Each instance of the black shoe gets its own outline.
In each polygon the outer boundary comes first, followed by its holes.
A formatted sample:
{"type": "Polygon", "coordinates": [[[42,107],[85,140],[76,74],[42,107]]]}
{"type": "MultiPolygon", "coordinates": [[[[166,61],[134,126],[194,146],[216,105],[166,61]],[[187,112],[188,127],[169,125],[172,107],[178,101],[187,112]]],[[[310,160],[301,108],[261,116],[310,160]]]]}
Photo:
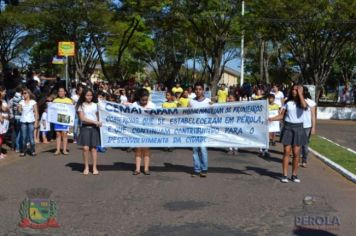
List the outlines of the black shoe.
{"type": "Polygon", "coordinates": [[[151,175],[150,172],[151,171],[144,171],[144,173],[143,171],[144,175],[151,175]]]}
{"type": "Polygon", "coordinates": [[[205,178],[207,177],[207,171],[203,171],[200,173],[200,177],[205,178]]]}
{"type": "Polygon", "coordinates": [[[191,175],[191,177],[199,177],[200,175],[201,174],[197,172],[193,172],[191,175]]]}

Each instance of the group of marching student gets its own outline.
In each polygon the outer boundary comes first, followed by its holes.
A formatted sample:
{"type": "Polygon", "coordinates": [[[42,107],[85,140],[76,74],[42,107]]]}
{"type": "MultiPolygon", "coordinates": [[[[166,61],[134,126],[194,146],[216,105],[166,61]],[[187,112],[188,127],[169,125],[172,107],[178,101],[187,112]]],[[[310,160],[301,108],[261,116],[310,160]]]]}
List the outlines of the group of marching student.
{"type": "MultiPolygon", "coordinates": [[[[83,147],[84,175],[88,175],[91,170],[94,175],[100,174],[97,165],[97,151],[100,146],[99,126],[103,125],[99,122],[97,100],[107,100],[117,102],[118,97],[121,104],[129,104],[146,109],[154,109],[155,105],[150,100],[151,87],[146,82],[143,87],[134,91],[136,96],[128,95],[127,90],[119,88],[111,92],[109,97],[107,92],[111,89],[109,85],[103,83],[103,88],[93,90],[87,86],[79,84],[70,99],[65,87],[59,86],[56,90],[56,96],[47,96],[44,105],[39,113],[39,107],[31,90],[25,87],[18,86],[14,95],[8,102],[4,99],[6,94],[6,89],[0,86],[0,149],[8,126],[8,120],[13,120],[15,141],[14,149],[19,152],[22,157],[28,154],[36,156],[35,144],[39,139],[40,134],[44,143],[47,143],[48,132],[53,132],[56,140],[56,148],[55,155],[68,155],[68,135],[69,127],[61,125],[49,123],[46,107],[49,102],[71,104],[75,105],[77,113],[74,128],[74,140],[83,147]],[[89,155],[92,155],[93,169],[89,170],[89,155]]],[[[255,87],[251,94],[245,100],[246,94],[235,91],[230,91],[222,84],[215,97],[209,98],[204,97],[204,84],[196,83],[194,88],[190,87],[185,90],[177,83],[172,89],[166,92],[166,102],[162,103],[163,108],[189,107],[196,108],[210,106],[212,101],[220,103],[250,100],[268,99],[270,112],[278,110],[278,115],[269,118],[269,122],[283,121],[282,129],[280,133],[281,142],[284,146],[282,183],[288,182],[288,170],[289,158],[293,153],[293,160],[291,181],[299,182],[298,173],[300,154],[302,154],[302,166],[306,167],[308,151],[308,143],[310,135],[315,133],[315,105],[306,88],[296,85],[292,86],[287,97],[277,86],[266,89],[255,87]]],[[[208,152],[206,147],[193,148],[193,160],[194,166],[192,176],[206,177],[208,170],[208,152]]],[[[141,163],[143,159],[143,174],[150,175],[150,147],[135,148],[135,161],[136,167],[133,171],[134,176],[141,174],[141,163]]],[[[229,154],[238,154],[238,147],[232,147],[227,150],[229,154]]],[[[275,146],[275,130],[270,135],[270,144],[275,146]]],[[[268,157],[268,150],[261,150],[262,156],[268,157]]],[[[171,151],[171,146],[165,149],[171,151]]],[[[3,158],[4,154],[0,153],[3,158]]]]}
{"type": "MultiPolygon", "coordinates": [[[[89,167],[89,154],[91,154],[93,161],[93,168],[92,172],[95,176],[99,174],[97,167],[97,146],[100,145],[99,127],[102,125],[98,117],[98,105],[97,105],[94,92],[90,89],[85,89],[82,93],[76,105],[79,117],[82,124],[79,135],[78,144],[83,146],[84,169],[83,174],[87,176],[90,172],[89,167]]],[[[199,83],[195,84],[195,94],[193,99],[188,99],[189,91],[176,92],[176,95],[170,91],[166,92],[166,97],[167,101],[161,106],[164,108],[189,107],[195,108],[208,106],[211,104],[211,100],[204,97],[204,85],[199,83]],[[175,101],[175,97],[179,93],[183,93],[182,97],[175,101]]],[[[193,148],[194,171],[192,176],[197,176],[206,177],[208,169],[208,164],[207,147],[202,147],[200,148],[193,148]]],[[[150,156],[151,156],[149,147],[140,147],[135,149],[135,170],[133,171],[133,175],[141,175],[141,164],[143,158],[143,175],[150,175],[150,156]]],[[[130,105],[144,109],[154,109],[156,108],[155,104],[150,101],[150,91],[144,87],[136,91],[136,100],[130,105]]]]}
{"type": "MultiPolygon", "coordinates": [[[[283,121],[283,127],[280,135],[284,150],[282,165],[282,175],[281,182],[285,183],[289,182],[288,173],[289,158],[293,154],[292,170],[291,181],[298,183],[300,182],[297,173],[299,165],[300,155],[302,151],[302,166],[306,167],[308,151],[308,144],[310,135],[315,133],[315,125],[316,123],[315,110],[316,103],[311,99],[308,89],[298,85],[293,85],[290,90],[286,99],[275,85],[270,94],[266,95],[259,94],[257,99],[267,98],[269,102],[269,110],[275,109],[279,110],[278,115],[268,118],[269,122],[278,121],[283,121]]],[[[83,153],[85,166],[84,171],[85,176],[89,173],[88,156],[90,151],[93,158],[93,174],[98,174],[96,163],[97,156],[96,151],[96,146],[100,144],[98,127],[102,124],[98,121],[97,110],[97,106],[93,101],[94,93],[88,88],[82,95],[77,104],[78,111],[80,119],[83,123],[80,133],[86,135],[80,135],[79,144],[84,146],[83,153]]],[[[193,147],[193,170],[192,177],[198,176],[203,177],[207,177],[208,167],[208,152],[206,147],[193,147]]],[[[190,99],[186,94],[182,97],[189,100],[185,103],[188,107],[196,108],[205,107],[211,105],[212,101],[204,96],[204,84],[197,83],[194,87],[194,91],[195,97],[190,99]]],[[[150,175],[149,167],[150,165],[150,151],[149,147],[141,147],[135,149],[135,161],[136,167],[132,175],[137,175],[141,174],[141,163],[143,158],[144,166],[143,174],[150,175]]],[[[149,100],[150,94],[149,90],[142,88],[137,91],[137,96],[135,102],[131,105],[146,109],[154,109],[155,105],[149,100]]],[[[172,91],[166,91],[166,97],[167,101],[161,106],[164,108],[177,108],[181,102],[172,91]]],[[[236,101],[236,96],[223,92],[218,92],[217,98],[218,102],[232,102],[236,101]]],[[[275,145],[275,135],[272,131],[270,134],[271,144],[275,145]]],[[[233,147],[229,151],[237,152],[237,147],[233,147]]]]}

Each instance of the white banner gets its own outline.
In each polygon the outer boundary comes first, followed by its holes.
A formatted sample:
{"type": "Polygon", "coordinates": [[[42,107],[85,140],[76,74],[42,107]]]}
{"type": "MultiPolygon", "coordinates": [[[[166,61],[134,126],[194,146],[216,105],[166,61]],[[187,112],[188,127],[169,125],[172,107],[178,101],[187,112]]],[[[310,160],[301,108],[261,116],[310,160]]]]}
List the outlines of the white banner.
{"type": "Polygon", "coordinates": [[[145,110],[131,106],[124,106],[116,103],[106,102],[99,103],[99,116],[103,125],[100,130],[102,146],[107,147],[197,147],[201,146],[212,147],[257,147],[268,148],[268,141],[267,100],[262,101],[242,102],[235,103],[217,104],[203,108],[188,108],[166,109],[161,108],[149,110],[145,110]]]}
{"type": "Polygon", "coordinates": [[[59,124],[63,125],[74,126],[75,112],[75,106],[71,104],[57,103],[49,103],[48,108],[48,121],[51,123],[59,124]]]}

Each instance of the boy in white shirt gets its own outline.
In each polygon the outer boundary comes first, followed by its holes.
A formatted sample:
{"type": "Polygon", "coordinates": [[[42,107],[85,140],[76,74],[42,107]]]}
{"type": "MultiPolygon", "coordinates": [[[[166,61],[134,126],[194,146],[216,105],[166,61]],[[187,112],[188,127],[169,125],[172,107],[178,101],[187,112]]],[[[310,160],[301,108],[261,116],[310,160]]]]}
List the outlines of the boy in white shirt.
{"type": "MultiPolygon", "coordinates": [[[[193,147],[193,153],[194,171],[192,175],[192,177],[200,176],[201,177],[207,177],[208,165],[208,154],[207,147],[193,147]]],[[[190,99],[189,107],[194,108],[206,107],[212,104],[210,99],[205,97],[204,94],[204,85],[200,83],[196,83],[194,87],[196,96],[197,97],[191,100],[190,99]]]]}

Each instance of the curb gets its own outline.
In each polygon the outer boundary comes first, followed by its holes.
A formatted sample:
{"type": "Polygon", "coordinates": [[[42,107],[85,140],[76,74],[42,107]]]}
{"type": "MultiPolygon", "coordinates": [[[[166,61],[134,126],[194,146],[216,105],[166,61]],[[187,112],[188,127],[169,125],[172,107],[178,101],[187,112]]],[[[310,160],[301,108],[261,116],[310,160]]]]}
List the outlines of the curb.
{"type": "Polygon", "coordinates": [[[334,162],[329,159],[316,151],[309,147],[310,152],[311,152],[320,160],[333,169],[345,177],[349,180],[356,184],[356,175],[345,169],[345,168],[334,162]]]}

